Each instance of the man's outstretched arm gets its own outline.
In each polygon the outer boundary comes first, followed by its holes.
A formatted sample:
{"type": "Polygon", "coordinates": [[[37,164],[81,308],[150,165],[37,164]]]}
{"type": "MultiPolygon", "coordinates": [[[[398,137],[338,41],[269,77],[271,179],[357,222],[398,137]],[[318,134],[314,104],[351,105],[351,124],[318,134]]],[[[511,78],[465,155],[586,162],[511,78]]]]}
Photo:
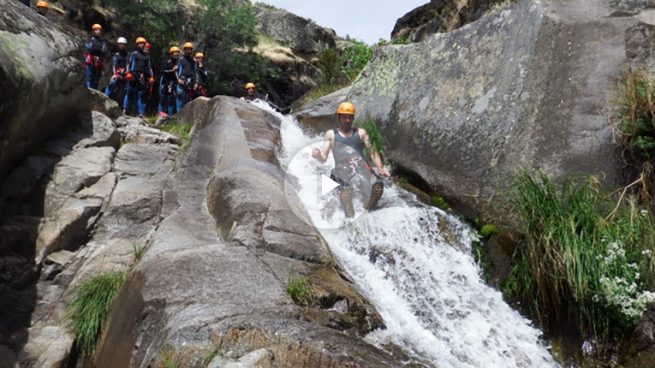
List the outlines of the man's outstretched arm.
{"type": "Polygon", "coordinates": [[[329,130],[325,135],[324,143],[321,149],[315,148],[312,151],[312,157],[313,157],[322,163],[324,163],[328,158],[334,136],[330,133],[333,133],[329,130]]]}

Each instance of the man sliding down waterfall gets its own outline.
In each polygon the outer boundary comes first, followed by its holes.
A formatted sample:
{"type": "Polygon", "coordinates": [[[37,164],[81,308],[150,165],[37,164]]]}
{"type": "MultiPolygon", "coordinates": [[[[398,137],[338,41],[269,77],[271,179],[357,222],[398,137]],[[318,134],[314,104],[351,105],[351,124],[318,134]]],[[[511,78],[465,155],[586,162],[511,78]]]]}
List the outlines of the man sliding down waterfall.
{"type": "Polygon", "coordinates": [[[339,195],[346,217],[351,218],[355,215],[352,200],[353,194],[368,196],[368,201],[365,201],[365,209],[369,210],[374,208],[382,195],[384,186],[380,178],[391,176],[383,167],[379,153],[375,151],[370,143],[368,135],[364,129],[360,128],[353,129],[353,124],[355,113],[355,106],[349,102],[343,102],[338,107],[337,111],[338,127],[326,132],[322,149],[314,148],[311,155],[322,163],[326,161],[332,149],[336,166],[331,175],[332,180],[340,184],[339,195]],[[378,180],[372,185],[370,193],[353,193],[355,188],[365,188],[357,181],[367,180],[366,171],[371,171],[378,180]],[[363,158],[364,147],[366,148],[375,167],[373,170],[363,158]]]}

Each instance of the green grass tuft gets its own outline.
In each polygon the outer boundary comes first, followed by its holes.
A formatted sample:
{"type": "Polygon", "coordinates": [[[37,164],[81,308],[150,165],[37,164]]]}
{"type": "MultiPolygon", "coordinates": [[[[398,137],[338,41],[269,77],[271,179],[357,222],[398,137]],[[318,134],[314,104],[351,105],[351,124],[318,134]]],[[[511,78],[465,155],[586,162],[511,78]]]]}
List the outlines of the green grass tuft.
{"type": "Polygon", "coordinates": [[[145,253],[146,249],[146,246],[133,244],[133,264],[137,264],[138,260],[139,262],[145,253]]]}
{"type": "Polygon", "coordinates": [[[617,91],[617,102],[619,109],[619,122],[617,126],[618,134],[624,147],[630,151],[646,159],[651,158],[655,152],[655,78],[643,70],[637,70],[624,74],[619,80],[617,91]]]}
{"type": "Polygon", "coordinates": [[[568,178],[559,188],[544,174],[534,176],[524,173],[515,178],[512,202],[521,219],[521,229],[526,238],[515,249],[513,270],[503,285],[503,293],[510,298],[523,302],[542,323],[574,321],[581,333],[602,342],[634,326],[649,302],[655,301],[655,294],[649,292],[654,286],[654,260],[655,232],[650,214],[630,200],[617,203],[614,198],[602,192],[597,181],[592,177],[568,178]]]}
{"type": "Polygon", "coordinates": [[[193,127],[192,123],[179,122],[174,119],[168,119],[165,124],[159,127],[159,129],[168,133],[172,134],[181,138],[183,142],[180,148],[180,152],[184,152],[188,147],[190,143],[190,134],[193,127]]]}
{"type": "Polygon", "coordinates": [[[289,277],[287,284],[287,292],[291,297],[296,304],[303,306],[307,306],[311,303],[313,296],[311,283],[308,277],[300,276],[302,277],[289,277]]]}
{"type": "Polygon", "coordinates": [[[445,211],[447,211],[451,209],[450,205],[447,202],[443,197],[436,195],[432,195],[431,197],[431,201],[432,205],[441,209],[445,211]]]}
{"type": "Polygon", "coordinates": [[[93,278],[82,285],[77,291],[76,295],[68,306],[72,325],[76,338],[75,343],[77,348],[84,356],[88,356],[92,355],[95,349],[96,341],[100,334],[106,319],[111,303],[125,281],[126,273],[110,273],[93,278]]]}
{"type": "Polygon", "coordinates": [[[386,140],[379,131],[374,119],[368,116],[365,117],[354,122],[354,125],[365,130],[369,138],[369,142],[373,150],[377,152],[382,160],[384,160],[386,155],[386,140]]]}
{"type": "Polygon", "coordinates": [[[480,230],[480,234],[485,238],[489,238],[489,237],[498,233],[498,229],[496,225],[492,224],[484,224],[480,230]]]}

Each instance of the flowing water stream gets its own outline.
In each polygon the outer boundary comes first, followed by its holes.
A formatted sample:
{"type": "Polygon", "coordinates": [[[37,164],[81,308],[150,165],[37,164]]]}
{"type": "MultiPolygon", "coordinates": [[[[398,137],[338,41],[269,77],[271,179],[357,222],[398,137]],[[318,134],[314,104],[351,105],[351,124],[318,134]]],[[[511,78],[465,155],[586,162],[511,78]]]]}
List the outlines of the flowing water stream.
{"type": "Polygon", "coordinates": [[[382,347],[390,342],[401,347],[414,358],[431,366],[442,368],[463,368],[558,367],[541,338],[541,332],[503,301],[500,292],[486,285],[480,277],[480,269],[471,255],[472,231],[457,218],[436,208],[420,204],[413,195],[393,185],[387,185],[377,210],[364,213],[345,226],[337,226],[345,220],[340,210],[326,218],[322,203],[317,204],[315,194],[318,190],[317,173],[329,173],[332,159],[323,165],[311,158],[311,145],[319,146],[320,138],[307,136],[293,118],[275,113],[263,102],[256,105],[273,113],[281,119],[282,147],[280,161],[289,174],[296,178],[298,194],[313,222],[325,238],[338,262],[368,300],[374,304],[384,321],[386,329],[374,331],[367,336],[368,341],[382,347]]]}

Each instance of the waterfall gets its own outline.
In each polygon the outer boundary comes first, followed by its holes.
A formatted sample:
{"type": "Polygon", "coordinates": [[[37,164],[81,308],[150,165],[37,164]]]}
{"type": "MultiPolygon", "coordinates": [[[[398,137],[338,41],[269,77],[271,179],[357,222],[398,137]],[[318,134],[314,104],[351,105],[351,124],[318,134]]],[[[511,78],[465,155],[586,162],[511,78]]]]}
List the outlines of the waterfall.
{"type": "Polygon", "coordinates": [[[324,165],[311,158],[311,147],[319,147],[321,138],[307,136],[292,117],[278,114],[264,103],[255,104],[281,118],[282,149],[279,157],[283,166],[294,179],[298,195],[310,217],[325,239],[338,262],[360,291],[376,308],[383,319],[386,328],[374,331],[365,338],[381,348],[390,343],[397,345],[414,358],[428,365],[442,368],[479,367],[489,368],[532,367],[558,367],[541,338],[541,332],[504,301],[500,292],[484,283],[480,276],[480,270],[471,253],[471,246],[475,233],[458,218],[436,208],[422,204],[411,194],[398,187],[388,184],[376,210],[367,213],[357,204],[359,217],[352,221],[346,220],[339,210],[327,217],[323,208],[328,200],[318,203],[315,193],[319,192],[317,175],[327,174],[333,165],[331,157],[324,165]]]}

